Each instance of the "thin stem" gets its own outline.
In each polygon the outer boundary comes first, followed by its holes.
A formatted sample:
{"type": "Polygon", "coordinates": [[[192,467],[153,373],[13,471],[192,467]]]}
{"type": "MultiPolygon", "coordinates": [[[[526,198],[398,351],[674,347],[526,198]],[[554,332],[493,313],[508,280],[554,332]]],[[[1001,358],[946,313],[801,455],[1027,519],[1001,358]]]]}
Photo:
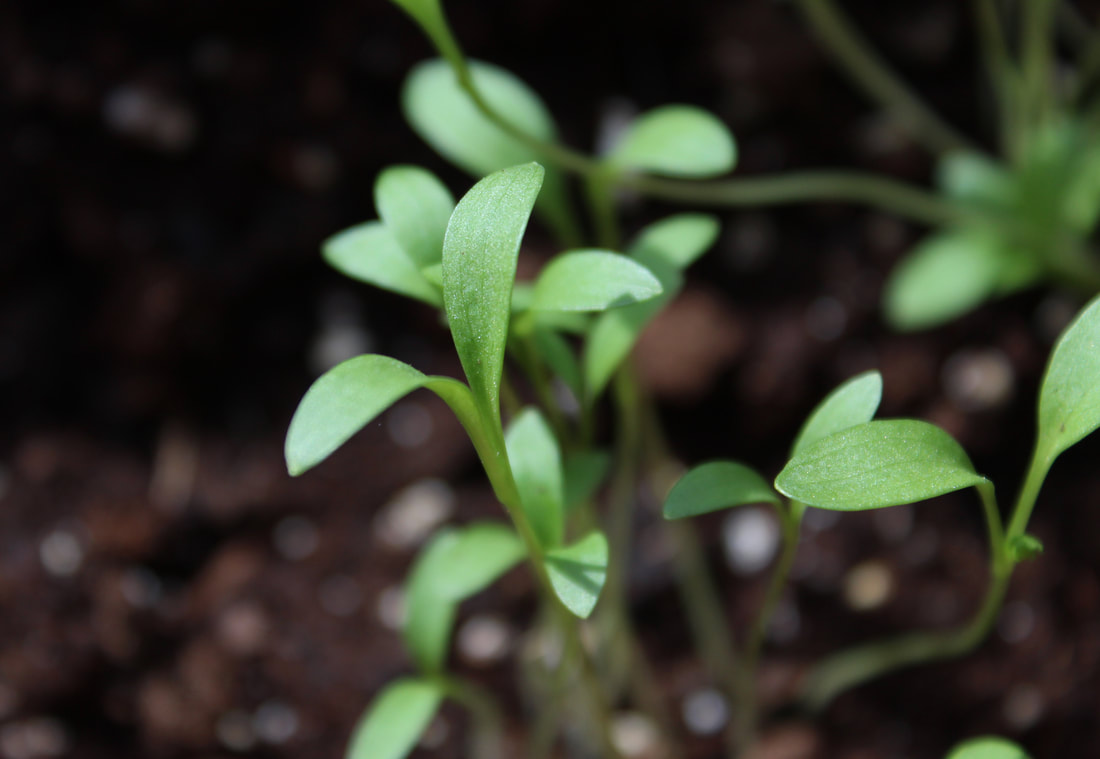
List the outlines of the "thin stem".
{"type": "Polygon", "coordinates": [[[900,124],[909,128],[915,138],[922,142],[934,153],[963,148],[974,149],[971,142],[938,116],[900,79],[840,12],[830,0],[798,0],[802,12],[820,40],[858,86],[896,117],[900,124]]]}
{"type": "Polygon", "coordinates": [[[491,693],[473,682],[444,674],[440,680],[446,695],[466,708],[471,714],[473,725],[470,748],[470,754],[481,759],[504,759],[502,711],[491,693]]]}
{"type": "Polygon", "coordinates": [[[1009,51],[1002,22],[994,0],[974,0],[972,8],[987,75],[995,95],[1000,131],[999,138],[1002,151],[1007,153],[1015,141],[1016,126],[1015,122],[1018,94],[1018,73],[1009,51]]]}
{"type": "Polygon", "coordinates": [[[1023,114],[1030,129],[1038,127],[1047,115],[1051,102],[1050,76],[1054,62],[1053,49],[1053,33],[1055,0],[1029,0],[1022,5],[1022,15],[1020,48],[1022,56],[1023,88],[1022,107],[1026,110],[1023,114]]]}
{"type": "Polygon", "coordinates": [[[614,250],[618,249],[621,238],[614,200],[614,190],[617,174],[604,171],[596,171],[587,175],[585,181],[586,195],[595,230],[598,245],[604,248],[614,250]]]}
{"type": "Polygon", "coordinates": [[[1054,459],[1048,452],[1042,449],[1037,445],[1032,457],[1026,477],[1016,502],[1006,535],[1006,544],[1025,533],[1040,490],[1054,459]]]}

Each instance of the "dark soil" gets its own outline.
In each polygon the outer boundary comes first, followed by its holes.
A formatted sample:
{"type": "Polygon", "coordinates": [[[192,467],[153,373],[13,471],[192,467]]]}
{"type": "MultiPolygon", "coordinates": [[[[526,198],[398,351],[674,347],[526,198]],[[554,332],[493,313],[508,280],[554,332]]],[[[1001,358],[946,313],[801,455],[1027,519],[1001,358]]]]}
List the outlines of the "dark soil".
{"type": "MultiPolygon", "coordinates": [[[[0,757],[338,757],[361,709],[384,682],[410,669],[392,624],[394,595],[420,534],[387,505],[403,492],[461,522],[498,513],[459,426],[433,398],[413,396],[305,478],[291,481],[283,468],[280,442],[297,401],[330,352],[354,347],[395,355],[429,372],[456,373],[454,354],[433,313],[342,279],[322,264],[317,249],[326,235],[373,215],[370,187],[380,168],[396,162],[426,164],[460,193],[471,181],[442,163],[406,129],[396,105],[402,77],[429,49],[410,22],[381,0],[301,2],[18,1],[0,7],[0,596],[0,757]]],[[[722,241],[697,267],[681,302],[645,337],[638,365],[659,400],[674,449],[686,462],[731,455],[775,473],[803,416],[829,388],[856,372],[877,366],[885,377],[884,415],[928,418],[954,433],[1009,502],[1027,466],[1037,385],[1051,340],[1080,302],[1048,291],[1003,300],[938,331],[902,337],[885,330],[876,307],[884,275],[923,230],[853,205],[819,204],[725,213],[722,241]],[[963,379],[984,368],[1012,381],[1004,391],[977,398],[963,379]]],[[[692,102],[714,109],[739,135],[741,175],[814,167],[854,167],[926,184],[931,159],[863,100],[824,58],[789,5],[772,2],[454,2],[456,30],[470,53],[512,69],[544,95],[569,142],[586,148],[609,106],[692,102]]],[[[816,720],[787,711],[767,726],[760,756],[769,759],[937,759],[960,738],[992,731],[1019,740],[1038,759],[1100,757],[1100,446],[1094,439],[1067,454],[1054,468],[1032,524],[1047,553],[1018,570],[998,632],[965,660],[896,675],[845,695],[816,720]]],[[[958,624],[975,608],[986,582],[983,530],[975,501],[960,495],[885,516],[868,514],[810,522],[792,598],[761,673],[765,701],[781,704],[806,665],[831,649],[893,631],[958,624]],[[856,567],[892,581],[880,605],[858,612],[844,598],[856,567]]],[[[991,128],[966,4],[949,1],[861,2],[843,4],[890,59],[952,122],[989,144],[991,128]]],[[[641,513],[633,609],[672,707],[709,679],[694,658],[651,512],[641,513]]],[[[489,620],[514,639],[532,614],[529,579],[519,571],[464,607],[463,619],[489,620]]],[[[763,577],[733,575],[721,558],[721,516],[700,523],[733,623],[743,625],[761,596],[763,577]]],[[[456,667],[504,694],[515,695],[514,658],[481,660],[456,653],[456,667]]],[[[447,710],[428,756],[462,756],[463,715],[447,710]]],[[[638,203],[628,215],[632,229],[670,209],[638,203]]],[[[691,757],[719,756],[717,739],[695,737],[691,757]]],[[[509,698],[513,734],[521,730],[523,706],[509,698]]]]}

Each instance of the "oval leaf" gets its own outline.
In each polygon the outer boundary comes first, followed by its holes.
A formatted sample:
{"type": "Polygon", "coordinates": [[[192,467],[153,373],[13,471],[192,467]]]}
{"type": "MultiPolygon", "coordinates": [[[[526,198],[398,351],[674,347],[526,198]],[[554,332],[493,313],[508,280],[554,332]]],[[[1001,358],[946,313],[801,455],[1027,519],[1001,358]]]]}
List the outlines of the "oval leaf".
{"type": "Polygon", "coordinates": [[[1005,166],[977,152],[961,150],[947,153],[939,161],[936,168],[936,181],[941,190],[955,200],[992,210],[1007,210],[1013,206],[1016,192],[1014,176],[1005,166]]]}
{"type": "Polygon", "coordinates": [[[525,546],[510,526],[494,522],[473,523],[459,531],[458,540],[450,546],[446,559],[446,569],[434,578],[433,584],[436,592],[443,599],[460,602],[482,591],[522,560],[525,555],[525,546]]]}
{"type": "Polygon", "coordinates": [[[463,368],[480,407],[500,426],[499,390],[511,305],[511,295],[520,243],[543,178],[543,168],[537,164],[525,164],[496,172],[477,183],[459,202],[450,220],[444,242],[443,261],[444,303],[452,334],[463,368]]]}
{"type": "Polygon", "coordinates": [[[598,311],[648,300],[660,294],[662,290],[660,282],[647,268],[625,256],[602,250],[579,250],[567,252],[553,258],[540,274],[534,286],[531,309],[538,310],[579,311],[598,311]]]}
{"type": "Polygon", "coordinates": [[[988,485],[988,481],[975,472],[966,454],[956,441],[938,427],[922,421],[901,419],[874,421],[848,428],[823,439],[797,453],[776,478],[775,485],[780,492],[795,500],[816,507],[845,511],[856,511],[917,502],[971,486],[988,485]]]}
{"type": "Polygon", "coordinates": [[[400,246],[420,270],[441,262],[443,241],[449,219],[455,205],[453,197],[444,184],[429,171],[415,166],[394,166],[383,171],[376,180],[374,188],[375,205],[380,217],[400,246]]]}
{"type": "Polygon", "coordinates": [[[1029,755],[1018,745],[1005,739],[997,737],[981,737],[968,740],[953,749],[945,759],[1030,759],[1029,755]]]}
{"type": "Polygon", "coordinates": [[[443,693],[438,685],[424,680],[405,678],[393,682],[384,689],[361,719],[353,734],[346,755],[346,759],[401,759],[409,754],[415,746],[435,715],[443,698],[443,693]]]}
{"type": "Polygon", "coordinates": [[[553,329],[541,326],[536,326],[533,333],[533,337],[538,353],[556,375],[569,389],[578,401],[583,396],[583,381],[580,366],[573,348],[566,339],[553,329]]]}
{"type": "Polygon", "coordinates": [[[513,420],[507,431],[505,440],[510,464],[523,508],[541,545],[546,549],[561,545],[564,527],[563,518],[564,503],[561,455],[556,438],[541,414],[534,407],[527,407],[513,420]]]}
{"type": "Polygon", "coordinates": [[[1062,334],[1052,353],[1040,390],[1038,421],[1039,446],[1049,461],[1100,427],[1100,297],[1093,299],[1062,334]]]}
{"type": "Polygon", "coordinates": [[[717,461],[706,463],[693,468],[677,481],[667,496],[663,510],[665,519],[679,519],[708,513],[725,508],[758,503],[780,504],[779,498],[773,489],[756,471],[740,463],[731,461],[717,461]]]}
{"type": "Polygon", "coordinates": [[[678,214],[656,222],[644,228],[633,241],[629,251],[632,256],[644,261],[649,256],[656,256],[681,271],[685,269],[712,247],[717,239],[721,227],[717,217],[706,214],[678,214]]]}
{"type": "Polygon", "coordinates": [[[577,617],[586,618],[592,613],[606,579],[609,549],[606,537],[596,530],[570,546],[556,549],[545,554],[545,564],[552,587],[560,600],[577,617]]]}
{"type": "Polygon", "coordinates": [[[850,379],[839,386],[816,407],[803,426],[792,448],[792,455],[823,438],[847,428],[870,421],[878,409],[882,394],[882,375],[876,371],[868,371],[850,379]]]}
{"type": "Polygon", "coordinates": [[[604,480],[611,464],[611,457],[606,451],[598,450],[578,452],[566,457],[564,464],[565,507],[568,512],[577,507],[592,497],[604,480]]]}
{"type": "Polygon", "coordinates": [[[610,154],[609,160],[616,165],[670,176],[689,177],[707,177],[726,173],[734,167],[736,159],[736,147],[732,136],[723,123],[713,115],[699,108],[683,105],[668,105],[648,111],[633,122],[623,139],[610,154]]]}
{"type": "Polygon", "coordinates": [[[405,296],[415,298],[435,306],[443,305],[440,291],[424,277],[389,229],[379,222],[372,221],[356,226],[332,236],[323,243],[322,254],[327,263],[347,276],[405,296]]]}

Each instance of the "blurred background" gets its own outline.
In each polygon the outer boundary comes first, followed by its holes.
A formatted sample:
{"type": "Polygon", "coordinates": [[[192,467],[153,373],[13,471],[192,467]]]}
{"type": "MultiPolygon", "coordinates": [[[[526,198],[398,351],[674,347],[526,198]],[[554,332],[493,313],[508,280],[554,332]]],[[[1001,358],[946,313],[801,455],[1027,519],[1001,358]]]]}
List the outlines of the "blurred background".
{"type": "MultiPolygon", "coordinates": [[[[339,757],[357,716],[380,685],[409,668],[398,638],[401,579],[417,548],[437,524],[499,514],[460,428],[433,395],[407,398],[304,479],[291,481],[282,465],[282,437],[298,400],[314,377],[341,359],[366,351],[391,354],[431,373],[458,372],[449,337],[428,309],[341,278],[322,264],[318,247],[328,235],[373,216],[372,180],[385,165],[416,162],[438,173],[458,196],[473,182],[437,158],[405,125],[397,102],[405,73],[432,52],[413,24],[384,0],[103,0],[18,0],[0,6],[0,733],[1,757],[339,757]]],[[[884,416],[919,416],[947,427],[1010,500],[1030,454],[1035,390],[1052,341],[1082,303],[1063,293],[1034,291],[998,302],[939,330],[900,337],[883,328],[877,305],[885,273],[925,230],[850,204],[723,212],[723,237],[697,266],[682,297],[645,336],[636,359],[681,459],[739,457],[774,475],[802,418],[831,387],[860,370],[879,367],[885,378],[884,416]]],[[[777,1],[454,0],[446,5],[467,53],[511,69],[545,98],[567,142],[588,151],[633,112],[676,101],[712,109],[738,136],[742,177],[797,168],[851,167],[927,185],[932,160],[847,83],[816,45],[793,7],[777,1]]],[[[900,674],[844,697],[817,722],[788,714],[767,728],[761,758],[933,759],[963,736],[995,731],[1023,741],[1039,759],[1100,757],[1100,481],[1095,440],[1070,451],[1051,473],[1033,524],[1048,553],[1019,570],[995,636],[966,662],[900,674]]],[[[967,617],[985,587],[985,539],[976,504],[963,496],[872,514],[813,517],[763,672],[765,702],[781,703],[808,662],[836,646],[898,629],[952,625],[967,617]]],[[[949,0],[859,2],[842,6],[916,89],[964,132],[991,145],[989,109],[966,5],[949,0]]],[[[683,715],[693,757],[716,757],[728,709],[692,656],[656,518],[645,512],[632,576],[636,617],[670,700],[683,715]]],[[[515,694],[515,670],[532,610],[529,579],[519,571],[464,607],[454,657],[458,668],[505,695],[515,694]]],[[[703,520],[731,622],[743,624],[757,603],[777,534],[765,511],[703,520]]],[[[417,756],[462,757],[463,715],[446,710],[417,756]]],[[[630,230],[674,208],[627,198],[630,230]]],[[[554,253],[543,230],[531,228],[521,270],[554,253]]],[[[518,736],[525,708],[518,696],[506,700],[518,736]]]]}

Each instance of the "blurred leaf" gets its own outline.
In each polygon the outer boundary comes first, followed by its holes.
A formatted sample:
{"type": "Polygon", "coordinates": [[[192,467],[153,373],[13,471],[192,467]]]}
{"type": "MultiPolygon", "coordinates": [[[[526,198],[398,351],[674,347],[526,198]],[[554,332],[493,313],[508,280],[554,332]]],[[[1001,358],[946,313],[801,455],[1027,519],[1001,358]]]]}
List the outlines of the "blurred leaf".
{"type": "Polygon", "coordinates": [[[443,304],[441,294],[423,275],[402,248],[389,229],[379,222],[371,221],[356,226],[334,235],[324,242],[322,250],[323,257],[331,266],[347,276],[405,296],[415,298],[437,307],[443,304]]]}
{"type": "Polygon", "coordinates": [[[580,311],[598,311],[648,300],[662,293],[661,284],[647,268],[625,256],[601,250],[579,250],[567,252],[553,258],[540,274],[534,286],[531,308],[537,310],[580,311]]]}
{"type": "Polygon", "coordinates": [[[508,456],[524,510],[541,545],[546,549],[560,545],[564,531],[563,512],[563,481],[560,449],[552,431],[537,409],[529,406],[514,418],[505,435],[508,456]]]}
{"type": "Polygon", "coordinates": [[[600,531],[594,531],[572,545],[552,550],[545,555],[545,562],[551,584],[562,603],[577,617],[587,618],[594,609],[606,579],[608,559],[608,544],[605,536],[600,531]]]}
{"type": "Polygon", "coordinates": [[[970,739],[957,746],[947,755],[946,759],[1030,759],[1029,755],[1018,745],[1002,738],[989,736],[970,739]]]}
{"type": "Polygon", "coordinates": [[[713,115],[696,107],[681,105],[667,105],[647,112],[634,121],[620,143],[613,149],[608,157],[609,162],[619,166],[672,176],[701,178],[720,175],[733,169],[736,159],[736,146],[732,136],[723,123],[713,115]]]}
{"type": "Polygon", "coordinates": [[[1036,538],[1029,534],[1019,534],[1010,539],[1008,547],[1008,552],[1014,563],[1016,563],[1028,560],[1043,553],[1044,549],[1043,544],[1036,538]]]}
{"type": "Polygon", "coordinates": [[[1100,426],[1100,297],[1093,299],[1062,334],[1053,351],[1040,390],[1038,421],[1038,446],[1049,462],[1100,426]]]}
{"type": "Polygon", "coordinates": [[[570,344],[556,331],[546,327],[536,326],[533,336],[539,355],[572,392],[578,401],[583,395],[583,380],[578,360],[570,344]]]}
{"type": "Polygon", "coordinates": [[[402,759],[412,751],[437,711],[444,695],[437,684],[424,680],[409,678],[403,678],[388,685],[378,696],[359,722],[351,739],[346,755],[346,759],[402,759]]]}
{"type": "Polygon", "coordinates": [[[731,461],[714,461],[692,468],[673,486],[665,501],[663,512],[665,519],[678,519],[700,515],[729,507],[759,503],[780,504],[780,499],[770,485],[754,470],[740,463],[731,461]]]}
{"type": "Polygon", "coordinates": [[[940,160],[936,168],[937,184],[943,192],[953,199],[991,210],[1009,211],[1015,204],[1015,177],[1004,165],[977,152],[963,150],[946,153],[940,160]]]}
{"type": "Polygon", "coordinates": [[[376,180],[374,190],[376,208],[382,220],[407,255],[420,270],[441,263],[444,234],[455,203],[450,191],[430,172],[417,166],[395,166],[387,169],[376,180]]]}
{"type": "Polygon", "coordinates": [[[720,223],[716,216],[705,214],[678,214],[661,220],[644,228],[635,239],[630,248],[630,254],[636,258],[644,258],[651,255],[656,255],[679,270],[684,270],[714,245],[720,231],[720,223]]]}
{"type": "Polygon", "coordinates": [[[498,171],[477,183],[459,202],[450,220],[444,245],[443,260],[444,303],[457,350],[471,388],[483,412],[500,426],[499,390],[511,308],[511,295],[520,243],[544,174],[539,164],[527,164],[498,171]]]}
{"type": "Polygon", "coordinates": [[[611,456],[604,450],[589,450],[575,453],[566,457],[564,464],[565,508],[570,511],[590,499],[605,479],[611,463],[611,456]]]}
{"type": "Polygon", "coordinates": [[[460,68],[465,65],[462,54],[445,19],[440,0],[390,0],[407,12],[429,37],[439,53],[450,62],[453,67],[460,68]]]}
{"type": "Polygon", "coordinates": [[[856,511],[917,502],[964,488],[989,484],[987,480],[976,473],[966,454],[956,441],[940,428],[922,421],[902,419],[869,422],[844,429],[797,452],[776,479],[775,486],[780,492],[795,500],[816,507],[845,511],[856,511]]]}
{"type": "Polygon", "coordinates": [[[882,378],[878,371],[868,371],[850,379],[839,386],[816,407],[803,426],[792,448],[792,456],[810,445],[836,432],[871,420],[879,407],[882,394],[882,378]]]}

